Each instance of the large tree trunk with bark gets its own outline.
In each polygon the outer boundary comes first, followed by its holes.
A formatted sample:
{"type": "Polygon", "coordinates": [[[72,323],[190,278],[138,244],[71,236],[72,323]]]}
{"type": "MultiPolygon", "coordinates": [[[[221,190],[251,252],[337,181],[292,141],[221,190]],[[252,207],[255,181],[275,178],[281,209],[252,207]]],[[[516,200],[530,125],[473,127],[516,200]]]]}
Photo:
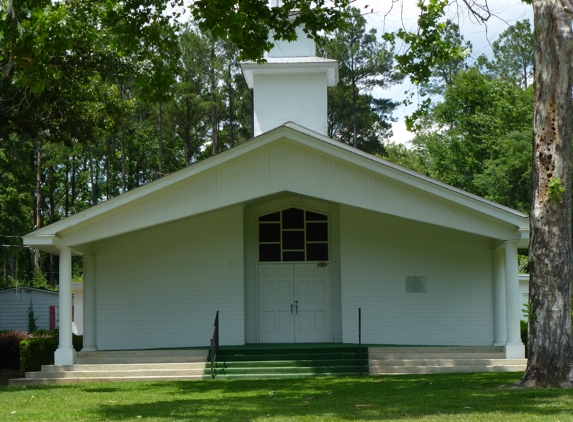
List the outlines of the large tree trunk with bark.
{"type": "Polygon", "coordinates": [[[571,59],[573,36],[571,28],[571,16],[563,6],[570,0],[538,0],[533,2],[536,44],[535,53],[535,93],[532,198],[530,218],[531,231],[530,256],[530,289],[529,293],[531,308],[529,323],[527,371],[517,385],[523,386],[556,387],[573,387],[573,351],[571,317],[571,282],[572,278],[571,197],[572,85],[571,59]]]}

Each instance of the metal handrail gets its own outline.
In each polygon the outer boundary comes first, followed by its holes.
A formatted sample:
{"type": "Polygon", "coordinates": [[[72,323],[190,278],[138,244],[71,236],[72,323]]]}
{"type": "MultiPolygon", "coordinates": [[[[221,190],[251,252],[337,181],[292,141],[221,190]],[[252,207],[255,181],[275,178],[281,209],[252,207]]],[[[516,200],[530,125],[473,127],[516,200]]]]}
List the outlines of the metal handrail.
{"type": "Polygon", "coordinates": [[[210,342],[210,346],[211,368],[211,379],[215,379],[215,374],[214,370],[218,351],[219,347],[219,311],[217,311],[214,323],[212,335],[210,342]]]}
{"type": "Polygon", "coordinates": [[[358,334],[359,348],[358,352],[359,358],[358,357],[359,363],[359,375],[362,375],[362,364],[361,335],[361,308],[359,308],[358,311],[358,334]]]}

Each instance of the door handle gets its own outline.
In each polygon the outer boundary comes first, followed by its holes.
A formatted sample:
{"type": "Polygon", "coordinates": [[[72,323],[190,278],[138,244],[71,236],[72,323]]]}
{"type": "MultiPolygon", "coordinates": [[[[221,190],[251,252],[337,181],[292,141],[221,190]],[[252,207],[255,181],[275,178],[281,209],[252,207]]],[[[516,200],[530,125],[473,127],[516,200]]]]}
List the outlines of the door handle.
{"type": "Polygon", "coordinates": [[[298,314],[298,300],[296,300],[295,303],[295,312],[297,316],[298,314]]]}

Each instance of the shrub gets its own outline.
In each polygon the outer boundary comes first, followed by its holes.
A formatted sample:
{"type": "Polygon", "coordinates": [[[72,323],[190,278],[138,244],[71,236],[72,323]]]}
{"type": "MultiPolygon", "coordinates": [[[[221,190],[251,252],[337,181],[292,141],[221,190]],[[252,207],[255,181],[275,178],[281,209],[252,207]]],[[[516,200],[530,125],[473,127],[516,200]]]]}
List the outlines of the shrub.
{"type": "Polygon", "coordinates": [[[74,349],[78,352],[82,350],[83,346],[83,335],[77,335],[73,334],[72,337],[72,341],[74,349]]]}
{"type": "Polygon", "coordinates": [[[527,347],[528,341],[528,322],[526,321],[521,320],[520,323],[521,335],[521,339],[525,347],[525,357],[527,358],[528,351],[527,347]]]}
{"type": "Polygon", "coordinates": [[[6,331],[1,333],[0,334],[0,368],[7,369],[20,369],[20,342],[30,337],[25,331],[6,331]]]}
{"type": "Polygon", "coordinates": [[[38,328],[36,323],[37,319],[35,316],[34,312],[32,299],[30,299],[30,304],[28,310],[28,332],[30,333],[34,333],[36,332],[38,328]]]}
{"type": "Polygon", "coordinates": [[[58,346],[58,338],[55,336],[43,335],[38,337],[22,341],[20,345],[20,364],[22,372],[29,372],[40,371],[42,365],[50,365],[54,364],[54,353],[58,346]]]}
{"type": "MultiPolygon", "coordinates": [[[[54,365],[54,352],[57,350],[59,343],[58,331],[51,331],[43,330],[35,334],[33,338],[22,342],[20,346],[20,363],[22,372],[29,372],[40,371],[42,365],[54,365]]],[[[75,350],[80,351],[83,345],[83,336],[72,334],[72,343],[75,350]]]]}

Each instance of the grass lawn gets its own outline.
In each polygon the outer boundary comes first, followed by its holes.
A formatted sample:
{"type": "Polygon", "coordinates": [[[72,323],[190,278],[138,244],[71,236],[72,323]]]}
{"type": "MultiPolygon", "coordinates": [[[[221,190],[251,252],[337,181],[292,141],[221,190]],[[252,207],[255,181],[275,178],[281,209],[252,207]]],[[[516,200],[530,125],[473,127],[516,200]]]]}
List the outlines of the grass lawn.
{"type": "Polygon", "coordinates": [[[411,375],[401,376],[247,380],[184,382],[97,383],[56,386],[20,387],[0,386],[0,421],[138,421],[142,420],[157,421],[191,420],[196,421],[362,421],[389,420],[410,421],[573,421],[573,390],[517,389],[510,387],[521,375],[516,373],[479,373],[471,374],[411,375]]]}

